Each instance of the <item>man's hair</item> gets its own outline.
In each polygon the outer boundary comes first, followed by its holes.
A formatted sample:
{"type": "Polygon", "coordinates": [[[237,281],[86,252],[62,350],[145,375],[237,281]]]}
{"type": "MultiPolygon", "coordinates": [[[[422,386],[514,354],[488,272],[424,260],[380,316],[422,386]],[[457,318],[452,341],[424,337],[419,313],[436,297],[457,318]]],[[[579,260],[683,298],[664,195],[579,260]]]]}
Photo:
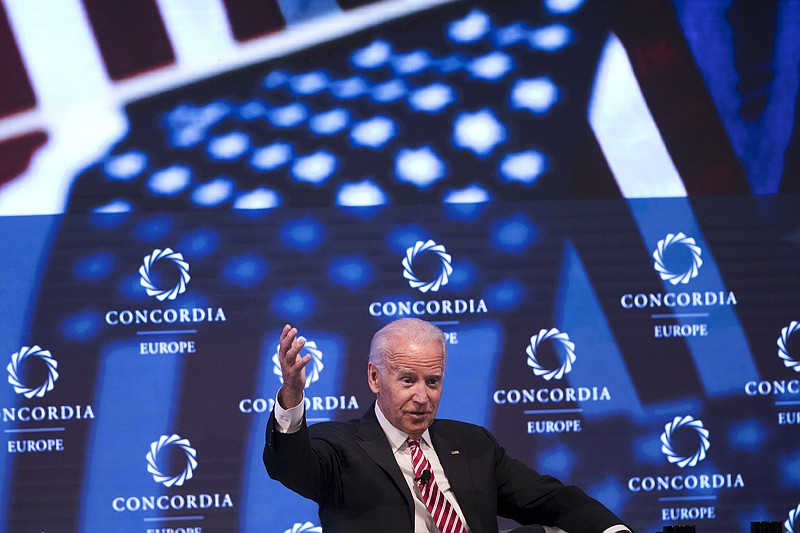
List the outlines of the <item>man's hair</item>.
{"type": "Polygon", "coordinates": [[[434,343],[438,342],[442,348],[443,359],[442,363],[443,369],[446,365],[447,349],[444,334],[439,328],[425,321],[415,318],[402,318],[389,323],[374,334],[370,347],[369,361],[383,373],[386,369],[386,357],[399,342],[411,342],[419,344],[434,343]]]}

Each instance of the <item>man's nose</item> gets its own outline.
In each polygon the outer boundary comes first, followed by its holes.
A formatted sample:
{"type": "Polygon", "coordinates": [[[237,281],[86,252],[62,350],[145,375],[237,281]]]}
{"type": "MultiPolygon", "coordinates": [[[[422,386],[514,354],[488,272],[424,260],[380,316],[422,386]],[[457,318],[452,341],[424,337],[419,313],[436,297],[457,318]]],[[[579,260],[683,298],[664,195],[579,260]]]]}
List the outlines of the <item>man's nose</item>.
{"type": "Polygon", "coordinates": [[[428,397],[426,388],[424,383],[418,383],[414,388],[412,399],[415,403],[423,404],[428,402],[428,397]]]}

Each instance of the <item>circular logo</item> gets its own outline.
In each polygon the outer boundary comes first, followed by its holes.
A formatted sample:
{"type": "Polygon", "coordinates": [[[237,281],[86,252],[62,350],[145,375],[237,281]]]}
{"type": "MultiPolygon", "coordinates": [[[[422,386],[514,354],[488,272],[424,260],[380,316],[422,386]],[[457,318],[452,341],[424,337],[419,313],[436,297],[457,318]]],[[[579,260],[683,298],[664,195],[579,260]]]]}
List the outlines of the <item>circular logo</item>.
{"type": "Polygon", "coordinates": [[[681,283],[686,284],[698,275],[699,269],[703,263],[701,257],[702,251],[693,238],[688,237],[681,232],[674,234],[667,234],[664,239],[658,241],[656,250],[653,253],[654,262],[654,267],[662,279],[674,285],[681,283]],[[668,248],[676,245],[683,245],[688,249],[691,255],[691,265],[686,271],[674,273],[665,264],[664,260],[665,254],[668,248]]]}
{"type": "Polygon", "coordinates": [[[16,393],[21,394],[28,398],[38,397],[42,397],[54,388],[54,382],[58,379],[59,375],[57,371],[58,362],[54,359],[48,350],[42,350],[37,344],[31,347],[23,346],[20,351],[13,354],[11,358],[11,362],[7,365],[8,377],[8,382],[13,386],[16,393]],[[19,377],[20,363],[30,357],[36,357],[41,359],[47,366],[47,376],[42,384],[38,386],[31,387],[23,383],[19,377]]]}
{"type": "Polygon", "coordinates": [[[530,343],[526,349],[527,357],[527,365],[531,367],[535,375],[543,377],[547,381],[554,379],[558,380],[571,371],[576,358],[574,351],[575,345],[570,340],[568,335],[555,328],[548,329],[541,329],[538,333],[530,338],[530,343]],[[566,352],[566,356],[562,365],[556,369],[547,369],[540,365],[537,359],[537,351],[541,343],[549,339],[560,344],[566,352]]]}
{"type": "Polygon", "coordinates": [[[183,439],[175,433],[170,436],[163,435],[156,441],[152,442],[149,450],[146,456],[147,464],[147,471],[151,473],[156,482],[161,483],[167,487],[180,486],[187,480],[192,478],[194,469],[197,467],[198,463],[196,459],[196,450],[191,447],[190,443],[187,439],[183,439]],[[160,452],[174,446],[176,446],[183,450],[186,460],[186,466],[180,474],[175,476],[171,476],[167,475],[160,470],[157,462],[157,458],[160,452]]]}
{"type": "Polygon", "coordinates": [[[284,531],[284,533],[322,533],[323,529],[319,526],[315,526],[310,522],[303,523],[305,524],[296,523],[290,528],[284,531]]]}
{"type": "MultiPolygon", "coordinates": [[[[306,341],[301,355],[308,353],[312,355],[312,359],[306,367],[306,382],[305,387],[308,388],[310,384],[319,380],[321,372],[324,367],[322,360],[323,354],[318,348],[315,341],[306,341]]],[[[283,380],[278,352],[281,347],[278,345],[272,359],[274,365],[273,372],[280,377],[281,384],[283,380]]],[[[307,340],[302,335],[299,339],[307,340]]]]}
{"type": "Polygon", "coordinates": [[[189,270],[189,264],[183,258],[181,253],[174,252],[169,248],[165,248],[164,250],[154,249],[152,253],[143,258],[143,262],[139,269],[140,279],[140,283],[146,290],[148,296],[154,296],[160,301],[169,300],[173,300],[179,295],[186,291],[186,286],[190,279],[189,270]],[[155,286],[151,278],[151,269],[154,264],[162,259],[173,262],[179,269],[180,273],[180,277],[176,286],[165,290],[155,286]]]}
{"type": "Polygon", "coordinates": [[[796,522],[798,517],[800,517],[800,503],[796,508],[790,511],[787,519],[784,524],[785,529],[787,533],[800,533],[800,529],[795,529],[796,522]]]}
{"type": "Polygon", "coordinates": [[[409,285],[413,288],[419,289],[423,293],[430,291],[435,292],[448,283],[450,274],[454,271],[451,265],[451,256],[447,254],[444,246],[438,244],[431,240],[424,241],[417,241],[413,246],[408,248],[402,263],[404,270],[403,276],[409,281],[409,285]],[[441,262],[441,269],[438,276],[433,281],[424,281],[417,278],[414,273],[412,268],[415,257],[425,252],[432,252],[438,255],[441,262]]]}
{"type": "Polygon", "coordinates": [[[666,455],[669,462],[678,465],[681,469],[687,466],[694,467],[706,457],[706,453],[710,446],[708,430],[704,428],[702,421],[695,419],[691,416],[686,416],[682,417],[675,417],[672,422],[666,424],[661,437],[662,446],[661,450],[666,455]],[[697,451],[690,456],[684,457],[679,455],[674,451],[672,440],[674,431],[684,426],[687,426],[693,429],[699,437],[700,445],[697,451]]]}
{"type": "Polygon", "coordinates": [[[796,321],[792,321],[790,325],[781,329],[781,334],[777,341],[778,351],[778,355],[783,361],[785,366],[798,372],[800,372],[800,361],[795,360],[788,352],[787,343],[789,336],[800,329],[800,322],[796,321]]]}

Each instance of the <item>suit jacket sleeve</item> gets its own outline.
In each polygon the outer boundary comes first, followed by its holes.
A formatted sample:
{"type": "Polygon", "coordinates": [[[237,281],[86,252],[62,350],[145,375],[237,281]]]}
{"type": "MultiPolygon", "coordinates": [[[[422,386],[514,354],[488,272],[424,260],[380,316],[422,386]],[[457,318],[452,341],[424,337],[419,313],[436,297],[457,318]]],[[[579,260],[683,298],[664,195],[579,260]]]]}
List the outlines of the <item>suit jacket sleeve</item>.
{"type": "Polygon", "coordinates": [[[275,429],[274,416],[268,421],[263,459],[269,475],[297,493],[318,503],[321,524],[326,533],[412,533],[414,520],[412,495],[374,414],[370,408],[362,419],[348,422],[323,422],[308,428],[304,423],[298,433],[282,434],[275,429]]]}
{"type": "Polygon", "coordinates": [[[576,487],[565,485],[551,476],[542,475],[509,456],[487,429],[477,426],[454,421],[438,420],[432,427],[432,437],[439,457],[460,504],[471,524],[480,523],[482,531],[491,531],[496,525],[496,516],[510,518],[522,524],[538,524],[559,527],[571,533],[602,533],[606,528],[624,523],[604,506],[576,487]],[[452,453],[452,449],[459,449],[457,454],[452,453]]]}
{"type": "Polygon", "coordinates": [[[302,496],[317,502],[324,501],[327,493],[333,490],[333,484],[341,477],[338,473],[339,464],[331,450],[326,453],[326,448],[312,449],[309,431],[304,419],[299,431],[289,434],[281,434],[277,430],[273,411],[267,424],[265,448],[263,454],[263,461],[270,477],[280,482],[302,496]]]}
{"type": "Polygon", "coordinates": [[[508,456],[487,430],[487,436],[494,442],[495,451],[498,515],[514,519],[523,524],[540,524],[558,527],[571,533],[600,533],[609,527],[624,523],[603,505],[575,486],[564,485],[554,477],[540,474],[523,463],[508,456]]]}

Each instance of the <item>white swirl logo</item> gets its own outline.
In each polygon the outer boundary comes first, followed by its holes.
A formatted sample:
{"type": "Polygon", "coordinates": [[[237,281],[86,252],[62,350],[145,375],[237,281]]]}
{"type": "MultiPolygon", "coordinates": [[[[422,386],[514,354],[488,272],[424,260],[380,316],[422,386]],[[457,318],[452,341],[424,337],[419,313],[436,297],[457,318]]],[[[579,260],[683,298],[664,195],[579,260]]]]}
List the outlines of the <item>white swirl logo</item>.
{"type": "Polygon", "coordinates": [[[667,234],[664,239],[658,241],[656,250],[652,254],[655,262],[654,267],[662,279],[674,285],[681,283],[686,284],[692,279],[698,276],[699,269],[703,263],[701,257],[702,251],[700,247],[696,245],[694,238],[687,237],[684,233],[680,232],[676,234],[667,234]],[[691,265],[686,271],[677,273],[672,272],[665,264],[664,259],[667,249],[671,246],[679,244],[684,246],[690,251],[692,258],[691,265]]]}
{"type": "Polygon", "coordinates": [[[161,483],[167,487],[180,486],[186,481],[192,478],[194,470],[198,464],[196,457],[196,450],[192,448],[189,441],[180,437],[176,434],[172,434],[171,436],[163,435],[156,441],[152,442],[149,450],[146,456],[147,466],[147,471],[153,475],[153,479],[158,483],[161,483]],[[173,446],[176,446],[183,450],[186,460],[186,465],[182,472],[174,477],[166,474],[161,471],[158,465],[157,460],[159,453],[173,446]]]}
{"type": "Polygon", "coordinates": [[[795,527],[797,519],[800,515],[800,503],[796,508],[790,511],[787,519],[784,524],[785,529],[787,533],[800,533],[800,530],[795,530],[795,527]]]}
{"type": "Polygon", "coordinates": [[[52,356],[48,350],[41,349],[37,344],[31,347],[23,346],[20,351],[13,354],[11,358],[11,362],[7,365],[8,377],[8,381],[13,387],[16,393],[24,395],[28,399],[35,397],[41,398],[48,392],[53,390],[55,381],[58,379],[59,375],[57,371],[58,363],[52,356]],[[41,359],[47,366],[47,376],[43,383],[39,386],[31,387],[23,383],[19,377],[20,365],[23,361],[30,357],[35,357],[41,359]]]}
{"type": "MultiPolygon", "coordinates": [[[[309,387],[310,384],[319,380],[321,372],[324,367],[322,360],[324,354],[319,350],[315,341],[306,341],[301,354],[309,353],[313,357],[306,367],[306,381],[305,388],[309,387]]],[[[283,380],[278,352],[280,348],[279,344],[272,358],[274,366],[272,371],[280,377],[281,384],[283,380]]],[[[297,338],[306,340],[303,336],[297,338]]]]}
{"type": "Polygon", "coordinates": [[[800,329],[800,322],[796,321],[792,321],[790,325],[781,329],[781,334],[777,341],[778,351],[778,355],[783,361],[785,366],[797,372],[800,372],[800,361],[795,360],[789,353],[787,346],[788,337],[800,329]]]}
{"type": "Polygon", "coordinates": [[[451,263],[451,257],[443,246],[436,243],[432,240],[418,241],[413,246],[408,248],[402,263],[404,270],[403,276],[409,281],[409,285],[413,288],[419,289],[423,293],[430,291],[435,292],[448,283],[449,277],[453,271],[451,263]],[[441,262],[441,269],[438,276],[433,281],[424,281],[417,278],[413,271],[412,265],[417,256],[425,252],[432,252],[438,255],[441,262]]]}
{"type": "Polygon", "coordinates": [[[139,269],[140,279],[140,283],[146,290],[148,296],[154,296],[160,301],[169,300],[173,300],[179,295],[186,291],[186,286],[190,280],[189,269],[189,265],[184,259],[181,253],[178,253],[169,248],[162,249],[154,249],[152,253],[143,258],[143,262],[139,269]],[[154,264],[163,259],[173,262],[179,268],[180,276],[177,285],[170,289],[165,290],[155,286],[151,278],[151,269],[154,264]]]}
{"type": "Polygon", "coordinates": [[[554,379],[559,380],[572,370],[572,365],[576,359],[574,351],[575,345],[570,340],[568,335],[555,328],[547,329],[542,329],[535,335],[530,338],[530,343],[526,349],[527,357],[527,365],[531,367],[535,375],[543,377],[547,381],[554,379]],[[566,356],[562,365],[556,369],[548,369],[543,367],[537,360],[537,351],[541,343],[549,339],[561,345],[566,352],[566,356]]]}
{"type": "Polygon", "coordinates": [[[704,428],[702,421],[695,419],[691,416],[678,417],[676,416],[672,422],[666,424],[664,431],[661,436],[662,447],[661,450],[666,455],[669,462],[675,464],[681,468],[688,466],[693,467],[705,458],[708,450],[710,446],[708,430],[704,428]],[[685,426],[692,428],[697,434],[700,441],[700,445],[697,451],[690,456],[686,457],[681,456],[676,453],[673,448],[672,438],[675,430],[685,426]]]}
{"type": "Polygon", "coordinates": [[[296,523],[290,528],[284,531],[284,533],[322,533],[322,528],[318,526],[315,526],[310,522],[303,523],[305,524],[296,523]]]}

